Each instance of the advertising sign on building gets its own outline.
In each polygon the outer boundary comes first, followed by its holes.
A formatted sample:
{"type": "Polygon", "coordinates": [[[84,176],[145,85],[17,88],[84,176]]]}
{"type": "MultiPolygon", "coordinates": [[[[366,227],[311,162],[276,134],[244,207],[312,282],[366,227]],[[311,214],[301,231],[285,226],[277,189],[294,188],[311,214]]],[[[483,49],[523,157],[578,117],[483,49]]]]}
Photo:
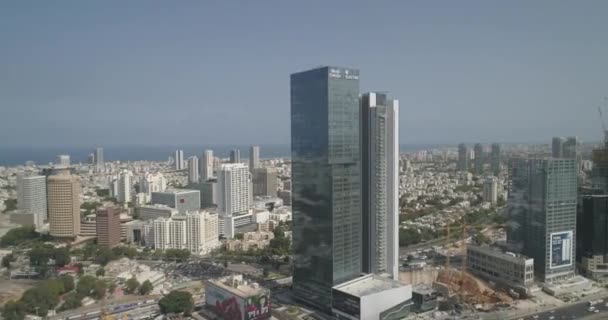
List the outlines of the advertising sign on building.
{"type": "Polygon", "coordinates": [[[573,231],[563,231],[561,232],[555,232],[550,234],[550,267],[551,269],[560,267],[571,266],[573,262],[572,256],[573,248],[573,231]]]}
{"type": "Polygon", "coordinates": [[[263,295],[254,296],[246,298],[245,307],[244,306],[245,314],[245,320],[256,320],[267,319],[271,317],[270,299],[268,295],[261,294],[263,295]]]}

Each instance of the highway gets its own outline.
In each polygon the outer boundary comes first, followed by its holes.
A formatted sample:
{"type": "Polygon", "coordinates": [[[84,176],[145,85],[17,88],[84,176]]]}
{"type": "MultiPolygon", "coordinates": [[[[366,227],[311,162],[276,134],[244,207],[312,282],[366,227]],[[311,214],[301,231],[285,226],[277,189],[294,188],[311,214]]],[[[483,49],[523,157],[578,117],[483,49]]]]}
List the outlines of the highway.
{"type": "MultiPolygon", "coordinates": [[[[125,314],[130,314],[132,319],[142,319],[159,313],[158,300],[156,299],[148,299],[150,300],[110,304],[105,307],[109,314],[114,316],[117,318],[125,314]]],[[[52,320],[91,320],[100,319],[102,306],[98,305],[96,307],[90,308],[85,307],[83,308],[65,312],[48,318],[52,320]]]]}
{"type": "Polygon", "coordinates": [[[608,307],[605,300],[605,302],[594,305],[596,312],[589,311],[589,306],[588,302],[583,302],[567,306],[552,310],[529,315],[524,317],[518,316],[508,318],[511,320],[561,320],[584,319],[608,319],[608,307]]]}

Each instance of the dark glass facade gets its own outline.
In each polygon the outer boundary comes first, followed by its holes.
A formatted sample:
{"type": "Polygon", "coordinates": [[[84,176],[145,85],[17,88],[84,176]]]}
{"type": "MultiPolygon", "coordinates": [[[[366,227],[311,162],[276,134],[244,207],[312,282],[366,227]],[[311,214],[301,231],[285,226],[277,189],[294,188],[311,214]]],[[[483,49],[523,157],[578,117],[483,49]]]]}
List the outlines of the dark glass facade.
{"type": "Polygon", "coordinates": [[[598,190],[593,194],[587,194],[581,195],[581,202],[577,224],[578,233],[577,242],[577,250],[579,258],[583,256],[595,256],[597,255],[608,256],[608,195],[604,194],[596,194],[602,192],[598,190]]]}
{"type": "Polygon", "coordinates": [[[291,135],[293,234],[293,245],[295,260],[293,279],[294,293],[299,299],[323,309],[331,309],[331,295],[333,286],[359,276],[361,269],[361,187],[359,119],[359,70],[334,67],[323,67],[291,75],[291,135]]]}

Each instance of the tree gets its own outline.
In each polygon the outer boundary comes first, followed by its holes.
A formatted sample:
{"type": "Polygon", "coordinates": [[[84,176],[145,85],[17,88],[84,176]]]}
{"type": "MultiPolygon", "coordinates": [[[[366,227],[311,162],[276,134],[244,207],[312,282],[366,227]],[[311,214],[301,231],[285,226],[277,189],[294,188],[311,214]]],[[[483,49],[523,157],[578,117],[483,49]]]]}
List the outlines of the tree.
{"type": "Polygon", "coordinates": [[[80,278],[77,285],[76,291],[80,297],[90,296],[95,286],[96,282],[97,281],[95,277],[87,275],[81,277],[80,278]]]}
{"type": "Polygon", "coordinates": [[[100,248],[97,253],[95,260],[95,261],[101,265],[105,265],[109,262],[115,259],[115,255],[113,251],[108,248],[100,248]]]}
{"type": "Polygon", "coordinates": [[[73,290],[75,288],[74,279],[72,276],[65,274],[67,275],[63,275],[58,278],[63,284],[65,293],[66,292],[69,292],[73,290]]]}
{"type": "Polygon", "coordinates": [[[14,259],[13,255],[11,254],[10,254],[3,257],[1,263],[2,267],[9,269],[10,269],[11,265],[11,263],[14,259]]]}
{"type": "Polygon", "coordinates": [[[100,268],[96,270],[96,275],[97,277],[101,277],[105,276],[105,269],[102,267],[100,267],[100,268]]]}
{"type": "Polygon", "coordinates": [[[53,250],[52,256],[55,261],[55,266],[60,267],[62,267],[70,263],[71,259],[70,254],[70,252],[68,248],[60,248],[53,250]]]}
{"type": "Polygon", "coordinates": [[[478,245],[489,244],[491,241],[488,237],[481,232],[478,231],[473,235],[472,240],[473,242],[478,245]]]}
{"type": "Polygon", "coordinates": [[[35,239],[41,236],[35,231],[34,227],[18,227],[20,228],[15,228],[8,231],[0,240],[0,246],[5,247],[18,245],[28,240],[35,239]]]}
{"type": "Polygon", "coordinates": [[[114,294],[115,291],[117,287],[117,285],[113,282],[112,281],[108,287],[108,293],[110,294],[114,294]]]}
{"type": "Polygon", "coordinates": [[[269,247],[271,250],[272,254],[279,255],[288,255],[290,252],[291,244],[291,240],[290,242],[289,238],[283,237],[279,237],[277,238],[271,239],[269,243],[269,247]]]}
{"type": "Polygon", "coordinates": [[[235,234],[234,237],[235,240],[243,240],[244,238],[244,234],[242,233],[237,233],[239,234],[235,234]]]}
{"type": "Polygon", "coordinates": [[[169,249],[165,251],[165,260],[170,261],[177,261],[181,262],[185,261],[189,258],[190,254],[190,251],[186,249],[169,249]]]}
{"type": "Polygon", "coordinates": [[[162,298],[159,302],[159,306],[163,314],[176,313],[176,314],[183,313],[189,315],[193,309],[194,303],[191,294],[187,292],[177,291],[172,291],[166,296],[162,298]]]}
{"type": "Polygon", "coordinates": [[[148,295],[153,290],[153,286],[151,282],[148,280],[147,280],[143,282],[139,289],[139,293],[142,295],[148,295]]]}
{"type": "Polygon", "coordinates": [[[95,283],[92,294],[93,298],[94,298],[99,300],[104,298],[107,290],[107,286],[104,280],[97,280],[95,283]]]}
{"type": "Polygon", "coordinates": [[[74,292],[70,292],[72,293],[67,294],[64,299],[64,302],[59,309],[59,311],[71,310],[74,309],[78,308],[82,306],[81,302],[82,298],[78,296],[78,294],[74,292]]]}
{"type": "Polygon", "coordinates": [[[126,293],[131,294],[135,293],[140,285],[140,284],[134,276],[133,275],[126,283],[126,293]]]}
{"type": "Polygon", "coordinates": [[[6,303],[2,309],[2,318],[6,320],[22,320],[25,318],[26,314],[26,309],[25,304],[19,301],[18,302],[14,301],[8,301],[10,302],[6,303]]]}
{"type": "Polygon", "coordinates": [[[16,210],[17,208],[17,199],[10,198],[5,200],[4,199],[5,210],[2,212],[4,213],[16,210]]]}

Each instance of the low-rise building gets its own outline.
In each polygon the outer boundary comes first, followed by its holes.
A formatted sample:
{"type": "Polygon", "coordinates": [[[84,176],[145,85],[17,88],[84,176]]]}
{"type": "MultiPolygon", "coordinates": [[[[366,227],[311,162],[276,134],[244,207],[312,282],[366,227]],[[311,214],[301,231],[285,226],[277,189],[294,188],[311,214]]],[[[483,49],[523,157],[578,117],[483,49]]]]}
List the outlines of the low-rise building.
{"type": "Polygon", "coordinates": [[[234,275],[228,277],[206,281],[205,304],[214,309],[215,313],[223,319],[245,320],[254,319],[258,320],[265,319],[269,319],[271,316],[270,291],[260,286],[256,283],[249,283],[243,279],[242,275],[234,275]]]}
{"type": "Polygon", "coordinates": [[[243,240],[230,239],[225,241],[225,248],[230,251],[244,251],[260,249],[264,249],[270,244],[270,240],[274,239],[274,232],[265,232],[258,231],[254,232],[247,232],[243,234],[243,240]]]}
{"type": "Polygon", "coordinates": [[[534,282],[534,259],[522,255],[504,251],[496,247],[471,245],[467,245],[467,267],[470,272],[481,277],[512,289],[521,294],[527,294],[529,288],[534,282]]]}
{"type": "Polygon", "coordinates": [[[168,206],[166,205],[159,204],[155,205],[149,205],[136,208],[138,218],[145,221],[149,220],[154,220],[160,218],[169,218],[174,215],[178,213],[177,209],[168,206]]]}

